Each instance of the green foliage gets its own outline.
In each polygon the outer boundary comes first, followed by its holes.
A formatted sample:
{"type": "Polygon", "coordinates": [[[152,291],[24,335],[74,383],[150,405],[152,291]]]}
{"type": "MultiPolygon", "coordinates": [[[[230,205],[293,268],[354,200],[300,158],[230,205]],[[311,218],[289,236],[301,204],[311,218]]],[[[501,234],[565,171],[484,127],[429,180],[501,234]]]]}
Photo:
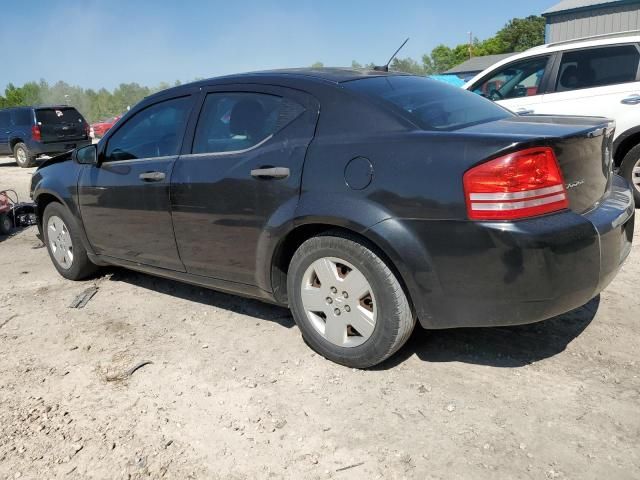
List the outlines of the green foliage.
{"type": "MultiPolygon", "coordinates": [[[[171,87],[169,83],[163,82],[154,88],[145,87],[135,83],[121,84],[111,92],[105,89],[101,89],[97,91],[67,84],[61,81],[50,86],[44,79],[39,82],[29,82],[20,87],[9,84],[5,89],[4,95],[0,95],[0,108],[6,108],[16,106],[22,106],[56,104],[67,104],[75,107],[91,122],[122,114],[145,97],[153,93],[171,87]]],[[[180,81],[174,84],[179,85],[180,81]]]]}
{"type": "MultiPolygon", "coordinates": [[[[452,48],[442,44],[435,47],[430,54],[423,55],[420,63],[412,58],[396,59],[390,64],[390,69],[420,75],[428,75],[442,73],[469,59],[470,55],[474,57],[488,55],[518,52],[540,45],[544,43],[545,19],[540,16],[530,16],[522,19],[516,18],[511,20],[494,36],[483,41],[474,38],[471,48],[468,44],[461,44],[452,48]]],[[[361,66],[354,59],[351,66],[361,66]]]]}
{"type": "Polygon", "coordinates": [[[426,75],[429,73],[423,64],[419,63],[415,60],[411,58],[406,58],[402,59],[395,57],[390,65],[390,70],[398,71],[415,74],[416,75],[426,75]]]}
{"type": "Polygon", "coordinates": [[[504,51],[499,53],[520,52],[544,43],[545,25],[546,22],[544,17],[534,16],[530,16],[524,19],[513,18],[496,36],[499,40],[504,43],[504,51]]]}
{"type": "MultiPolygon", "coordinates": [[[[47,104],[67,104],[75,107],[91,122],[121,114],[148,95],[170,87],[169,83],[163,82],[154,88],[145,87],[135,83],[122,83],[111,92],[103,88],[97,91],[67,84],[61,81],[51,86],[43,79],[38,82],[29,82],[18,88],[10,82],[5,89],[4,95],[0,95],[0,108],[47,104]]],[[[470,48],[468,44],[461,44],[453,48],[443,45],[438,45],[428,54],[423,55],[420,61],[409,58],[394,58],[389,69],[420,75],[427,75],[441,73],[467,60],[470,54],[474,56],[519,52],[544,43],[545,18],[536,16],[530,16],[522,19],[516,18],[511,20],[494,36],[483,41],[475,39],[470,48]]],[[[373,69],[374,63],[362,64],[353,59],[351,67],[373,69]]],[[[324,66],[322,62],[315,62],[311,68],[320,68],[324,66]]],[[[178,80],[174,85],[181,85],[178,80]]]]}

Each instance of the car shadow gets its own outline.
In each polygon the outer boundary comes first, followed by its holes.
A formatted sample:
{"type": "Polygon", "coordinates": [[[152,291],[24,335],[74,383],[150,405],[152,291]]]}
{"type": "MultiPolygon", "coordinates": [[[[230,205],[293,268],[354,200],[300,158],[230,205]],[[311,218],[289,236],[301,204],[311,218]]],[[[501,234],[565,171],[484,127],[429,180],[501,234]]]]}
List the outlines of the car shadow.
{"type": "Polygon", "coordinates": [[[271,321],[285,328],[292,328],[295,324],[290,312],[287,308],[269,304],[257,300],[249,299],[204,288],[169,279],[158,277],[124,269],[113,268],[106,271],[111,272],[110,281],[128,283],[149,290],[205,305],[222,309],[236,313],[251,316],[261,320],[271,321]]]}
{"type": "MultiPolygon", "coordinates": [[[[522,367],[553,356],[565,350],[570,343],[584,331],[594,318],[599,308],[600,295],[586,304],[565,314],[535,324],[505,327],[467,328],[440,330],[423,330],[418,324],[407,344],[390,358],[371,370],[388,370],[396,367],[415,355],[424,362],[459,362],[503,368],[522,367]]],[[[212,290],[124,269],[114,268],[106,271],[111,272],[110,281],[123,282],[160,293],[272,322],[286,328],[292,328],[295,323],[288,309],[259,301],[212,290]]]]}
{"type": "MultiPolygon", "coordinates": [[[[30,225],[26,226],[13,227],[10,233],[6,234],[4,234],[0,233],[0,243],[10,239],[11,238],[16,236],[24,230],[25,230],[31,227],[30,225]]],[[[43,243],[42,246],[34,247],[31,248],[40,248],[45,247],[43,243]]]]}
{"type": "Polygon", "coordinates": [[[503,368],[522,367],[553,356],[564,351],[571,342],[582,333],[595,317],[600,303],[599,295],[586,304],[565,314],[534,324],[507,327],[469,328],[427,331],[417,326],[407,344],[391,358],[374,368],[376,370],[384,370],[396,367],[415,354],[423,362],[459,362],[503,368]]]}

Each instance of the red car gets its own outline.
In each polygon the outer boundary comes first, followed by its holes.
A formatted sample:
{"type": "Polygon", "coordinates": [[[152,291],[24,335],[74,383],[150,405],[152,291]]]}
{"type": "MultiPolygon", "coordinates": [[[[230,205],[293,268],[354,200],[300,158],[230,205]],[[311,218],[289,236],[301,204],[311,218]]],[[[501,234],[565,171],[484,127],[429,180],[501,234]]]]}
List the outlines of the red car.
{"type": "Polygon", "coordinates": [[[122,116],[116,116],[109,119],[102,121],[97,122],[92,124],[91,127],[93,131],[94,137],[99,138],[103,137],[106,133],[122,116]]]}

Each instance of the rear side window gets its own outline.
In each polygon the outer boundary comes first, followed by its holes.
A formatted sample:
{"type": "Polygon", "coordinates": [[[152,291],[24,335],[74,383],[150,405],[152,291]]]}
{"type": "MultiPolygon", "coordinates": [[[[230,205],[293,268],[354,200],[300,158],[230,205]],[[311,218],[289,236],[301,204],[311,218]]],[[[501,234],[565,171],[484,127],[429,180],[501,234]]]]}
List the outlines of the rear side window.
{"type": "Polygon", "coordinates": [[[133,116],[112,135],[108,142],[106,153],[106,161],[127,160],[178,155],[182,138],[188,117],[191,104],[191,97],[183,97],[157,103],[137,113],[133,116]]]}
{"type": "Polygon", "coordinates": [[[421,77],[405,76],[383,76],[346,82],[342,84],[347,88],[390,103],[399,108],[420,127],[427,130],[453,130],[476,124],[503,119],[513,115],[509,112],[485,98],[457,87],[451,86],[441,82],[421,77]]]}
{"type": "Polygon", "coordinates": [[[278,96],[260,93],[240,92],[223,92],[208,94],[205,100],[195,133],[192,154],[230,152],[241,151],[255,146],[280,130],[303,112],[304,108],[295,102],[278,96]]]}
{"type": "Polygon", "coordinates": [[[59,108],[36,109],[36,120],[39,125],[49,125],[75,123],[84,123],[84,119],[80,113],[74,108],[65,107],[59,108]]]}
{"type": "Polygon", "coordinates": [[[560,92],[586,88],[590,88],[636,81],[640,57],[638,49],[633,45],[623,45],[621,46],[598,48],[563,53],[557,80],[556,91],[560,92]]]}
{"type": "Polygon", "coordinates": [[[30,126],[32,123],[32,110],[20,109],[22,110],[16,110],[11,113],[11,124],[14,126],[30,126]]]}
{"type": "Polygon", "coordinates": [[[0,111],[0,128],[7,128],[9,125],[10,116],[8,111],[0,111]]]}

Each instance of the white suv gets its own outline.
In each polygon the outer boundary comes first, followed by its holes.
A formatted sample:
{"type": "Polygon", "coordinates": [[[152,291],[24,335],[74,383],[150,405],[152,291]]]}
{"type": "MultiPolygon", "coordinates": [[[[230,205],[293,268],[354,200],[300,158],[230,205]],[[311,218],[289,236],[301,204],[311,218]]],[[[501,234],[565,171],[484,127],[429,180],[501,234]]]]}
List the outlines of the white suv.
{"type": "Polygon", "coordinates": [[[619,170],[634,186],[636,205],[640,207],[640,32],[627,32],[622,34],[606,35],[539,46],[495,64],[469,81],[464,88],[489,98],[518,114],[553,114],[599,116],[607,117],[616,120],[616,132],[614,142],[614,161],[619,170]]]}

